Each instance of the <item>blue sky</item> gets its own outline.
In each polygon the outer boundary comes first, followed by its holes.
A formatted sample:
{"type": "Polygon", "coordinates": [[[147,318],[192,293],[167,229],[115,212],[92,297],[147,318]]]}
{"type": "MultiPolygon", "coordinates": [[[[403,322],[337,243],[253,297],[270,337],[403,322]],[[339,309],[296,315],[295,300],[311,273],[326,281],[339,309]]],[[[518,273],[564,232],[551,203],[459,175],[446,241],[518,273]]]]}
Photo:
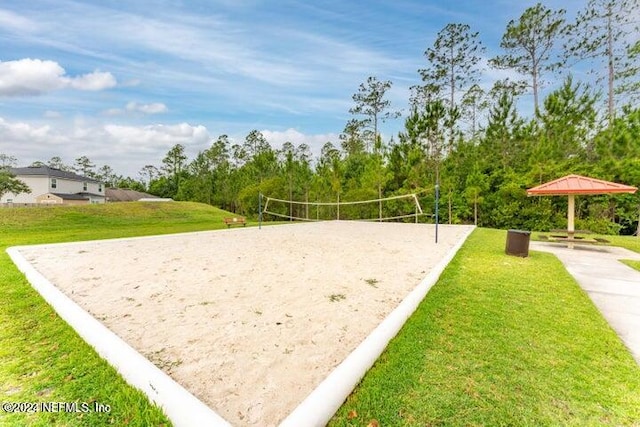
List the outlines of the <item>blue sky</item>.
{"type": "MultiPolygon", "coordinates": [[[[393,108],[406,112],[410,86],[421,82],[417,70],[426,66],[424,51],[432,45],[438,32],[448,23],[465,23],[480,34],[488,58],[500,53],[499,42],[508,21],[516,18],[536,1],[491,0],[435,1],[405,0],[383,1],[319,0],[315,1],[273,0],[172,0],[92,1],[48,0],[0,1],[0,152],[17,158],[20,166],[59,155],[68,165],[84,154],[99,166],[108,164],[118,173],[137,178],[139,170],[146,164],[160,165],[165,153],[176,143],[184,144],[190,159],[223,133],[239,144],[252,129],[261,130],[275,149],[287,141],[310,144],[315,154],[327,140],[339,144],[338,135],[351,117],[352,96],[369,75],[394,82],[389,95],[393,108]]],[[[401,130],[403,118],[384,124],[383,131],[387,139],[401,130]]],[[[487,69],[483,80],[489,85],[507,72],[487,69]]],[[[556,0],[543,2],[550,8],[568,7],[556,0]]],[[[575,8],[584,2],[570,1],[575,8]]],[[[569,10],[570,19],[576,10],[569,10]]]]}

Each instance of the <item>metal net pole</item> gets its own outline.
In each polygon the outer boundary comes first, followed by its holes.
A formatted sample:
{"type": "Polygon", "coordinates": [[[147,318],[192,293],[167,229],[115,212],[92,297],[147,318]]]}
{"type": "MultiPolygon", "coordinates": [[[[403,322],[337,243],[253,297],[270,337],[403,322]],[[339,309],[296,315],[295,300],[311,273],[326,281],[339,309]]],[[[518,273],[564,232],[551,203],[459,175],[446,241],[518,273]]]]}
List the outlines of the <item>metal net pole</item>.
{"type": "Polygon", "coordinates": [[[262,215],[263,217],[262,210],[262,193],[259,193],[259,198],[258,196],[259,202],[259,214],[258,218],[259,220],[259,229],[261,229],[262,221],[262,215]]]}
{"type": "Polygon", "coordinates": [[[436,245],[438,242],[438,235],[439,213],[439,184],[436,184],[435,189],[435,240],[436,245]]]}

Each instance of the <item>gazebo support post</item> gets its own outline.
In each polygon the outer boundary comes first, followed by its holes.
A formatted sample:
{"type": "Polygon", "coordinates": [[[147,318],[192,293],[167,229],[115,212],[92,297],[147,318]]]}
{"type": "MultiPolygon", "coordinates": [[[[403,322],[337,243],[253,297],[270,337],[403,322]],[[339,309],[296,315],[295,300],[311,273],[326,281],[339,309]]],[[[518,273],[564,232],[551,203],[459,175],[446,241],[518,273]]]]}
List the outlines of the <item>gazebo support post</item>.
{"type": "Polygon", "coordinates": [[[567,230],[568,234],[568,248],[573,250],[574,246],[573,242],[575,231],[574,223],[575,213],[575,194],[568,194],[568,225],[567,230]]]}

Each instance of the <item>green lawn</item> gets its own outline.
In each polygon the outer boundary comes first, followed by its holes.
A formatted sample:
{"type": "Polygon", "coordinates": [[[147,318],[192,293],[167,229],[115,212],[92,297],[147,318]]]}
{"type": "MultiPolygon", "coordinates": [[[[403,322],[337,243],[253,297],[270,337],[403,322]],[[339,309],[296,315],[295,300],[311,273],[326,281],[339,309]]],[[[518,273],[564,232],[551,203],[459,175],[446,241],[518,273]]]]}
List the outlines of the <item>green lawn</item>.
{"type": "MultiPolygon", "coordinates": [[[[587,298],[552,255],[534,252],[526,259],[504,256],[505,231],[480,229],[475,231],[414,315],[330,424],[365,426],[374,418],[383,426],[490,425],[638,425],[640,418],[640,369],[587,298]]],[[[79,207],[24,209],[0,209],[0,374],[0,401],[93,402],[110,405],[110,414],[52,414],[8,415],[0,411],[0,426],[67,426],[147,426],[170,425],[169,421],[139,392],[127,385],[37,294],[13,265],[4,249],[16,245],[133,236],[223,228],[224,211],[194,203],[143,204],[137,203],[79,207]]]]}
{"type": "Polygon", "coordinates": [[[479,228],[474,232],[414,314],[330,423],[331,426],[366,426],[374,419],[382,426],[475,426],[638,425],[640,421],[640,368],[585,294],[553,255],[535,252],[525,259],[504,255],[506,232],[479,228]]]}
{"type": "Polygon", "coordinates": [[[640,253],[640,238],[633,236],[616,236],[600,235],[596,237],[600,237],[610,241],[612,245],[617,246],[623,247],[636,252],[640,253]]]}
{"type": "MultiPolygon", "coordinates": [[[[594,235],[590,237],[596,237],[604,239],[610,242],[609,244],[611,245],[623,247],[630,250],[635,252],[640,253],[640,238],[632,236],[622,236],[600,235],[594,235]]],[[[640,271],[640,261],[630,260],[620,260],[624,263],[635,269],[640,271]]],[[[531,238],[534,240],[542,241],[537,237],[541,234],[543,235],[548,233],[540,233],[534,232],[531,238]]]]}
{"type": "Polygon", "coordinates": [[[639,271],[640,271],[640,261],[634,260],[621,260],[622,262],[631,267],[639,271]]]}
{"type": "Polygon", "coordinates": [[[69,414],[65,413],[8,414],[0,410],[0,426],[112,426],[152,426],[171,425],[158,408],[151,405],[142,393],[131,387],[76,334],[48,305],[29,284],[15,267],[5,251],[6,247],[17,245],[109,238],[204,230],[225,227],[222,221],[225,212],[197,203],[132,203],[69,207],[0,209],[0,295],[0,402],[94,402],[110,405],[110,413],[69,414]]]}
{"type": "MultiPolygon", "coordinates": [[[[635,252],[640,253],[640,238],[631,236],[601,236],[612,242],[613,245],[624,247],[635,252]]],[[[624,263],[635,269],[640,271],[640,261],[634,260],[620,260],[624,263]]]]}

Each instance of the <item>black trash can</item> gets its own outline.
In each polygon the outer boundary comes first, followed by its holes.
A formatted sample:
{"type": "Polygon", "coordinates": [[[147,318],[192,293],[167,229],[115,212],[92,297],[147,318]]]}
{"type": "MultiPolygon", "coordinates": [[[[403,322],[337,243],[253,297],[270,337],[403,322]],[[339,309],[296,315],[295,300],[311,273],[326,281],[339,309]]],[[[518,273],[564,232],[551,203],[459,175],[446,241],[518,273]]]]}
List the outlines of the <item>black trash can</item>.
{"type": "Polygon", "coordinates": [[[523,257],[528,257],[530,237],[531,231],[514,230],[512,229],[507,232],[506,248],[505,250],[506,254],[511,255],[523,257]]]}

